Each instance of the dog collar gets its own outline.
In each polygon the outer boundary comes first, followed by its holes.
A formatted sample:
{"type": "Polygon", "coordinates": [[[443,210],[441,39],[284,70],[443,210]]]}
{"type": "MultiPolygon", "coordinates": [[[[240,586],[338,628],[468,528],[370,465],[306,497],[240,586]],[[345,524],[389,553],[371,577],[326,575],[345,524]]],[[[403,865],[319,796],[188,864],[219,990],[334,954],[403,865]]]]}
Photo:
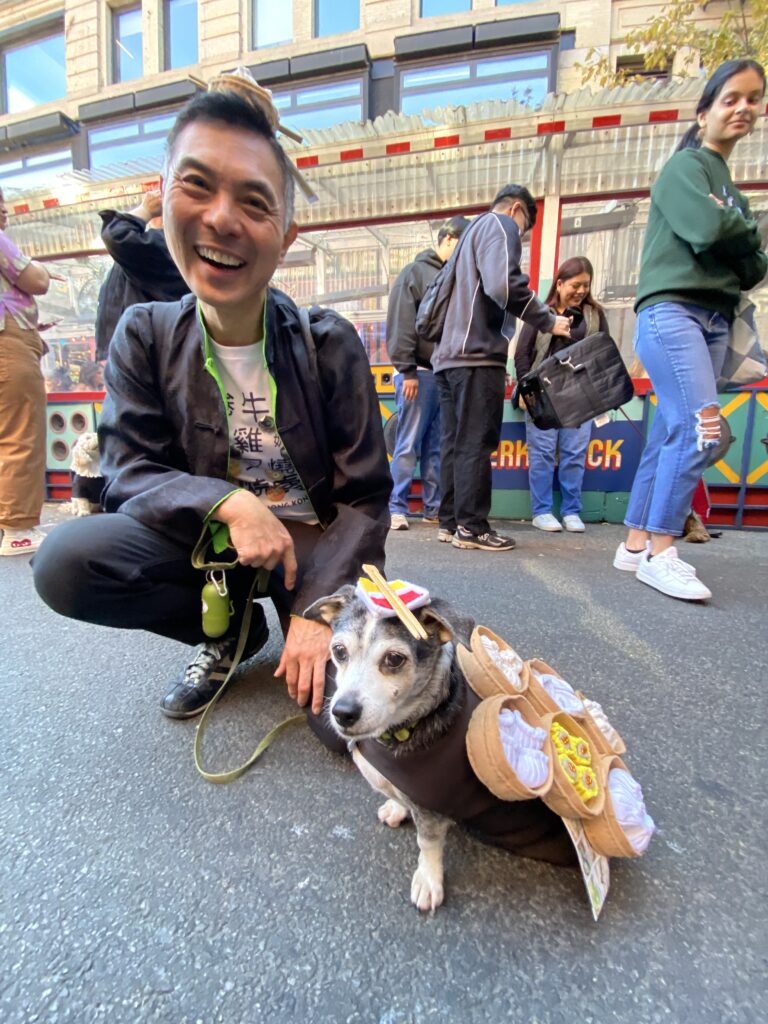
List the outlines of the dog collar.
{"type": "Polygon", "coordinates": [[[403,743],[409,739],[420,720],[399,727],[393,730],[388,730],[381,734],[376,740],[383,743],[392,742],[403,743]]]}

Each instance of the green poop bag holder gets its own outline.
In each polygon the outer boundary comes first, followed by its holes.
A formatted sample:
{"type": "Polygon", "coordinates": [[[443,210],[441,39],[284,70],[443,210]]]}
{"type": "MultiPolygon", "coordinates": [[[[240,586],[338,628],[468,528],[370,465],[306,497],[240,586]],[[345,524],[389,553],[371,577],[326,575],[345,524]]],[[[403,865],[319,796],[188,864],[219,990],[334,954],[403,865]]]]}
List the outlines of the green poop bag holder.
{"type": "MultiPolygon", "coordinates": [[[[246,761],[234,769],[222,772],[209,772],[202,767],[201,756],[203,737],[214,707],[227,688],[242,658],[250,628],[254,600],[267,594],[270,571],[260,567],[255,573],[247,598],[232,664],[220,688],[204,711],[196,730],[194,745],[194,759],[196,768],[203,778],[212,783],[222,784],[234,781],[247,771],[281,733],[291,726],[306,721],[306,714],[293,715],[281,722],[266,734],[246,761]]],[[[217,639],[227,634],[234,611],[227,584],[226,572],[239,566],[239,561],[212,561],[206,556],[213,540],[206,525],[192,553],[191,560],[193,568],[206,572],[201,595],[203,632],[208,638],[217,639]]]]}

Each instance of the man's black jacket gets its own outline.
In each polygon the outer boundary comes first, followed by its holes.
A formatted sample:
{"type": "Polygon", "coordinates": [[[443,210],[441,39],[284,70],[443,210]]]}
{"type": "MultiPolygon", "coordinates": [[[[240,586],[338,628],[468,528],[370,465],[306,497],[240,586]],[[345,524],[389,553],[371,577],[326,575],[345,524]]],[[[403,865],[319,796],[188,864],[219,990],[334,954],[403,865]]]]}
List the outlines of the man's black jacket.
{"type": "MultiPolygon", "coordinates": [[[[176,303],[155,303],[133,306],[120,320],[111,343],[105,374],[107,393],[99,429],[105,485],[103,500],[107,512],[123,512],[191,549],[216,507],[238,488],[226,479],[230,446],[226,412],[192,294],[176,303]]],[[[389,523],[388,502],[391,485],[378,401],[364,348],[351,323],[329,310],[312,311],[312,327],[317,364],[313,371],[294,303],[280,291],[267,290],[266,363],[276,386],[275,417],[278,433],[304,485],[323,531],[307,568],[294,606],[298,615],[314,601],[359,578],[363,561],[382,565],[389,523]]]]}

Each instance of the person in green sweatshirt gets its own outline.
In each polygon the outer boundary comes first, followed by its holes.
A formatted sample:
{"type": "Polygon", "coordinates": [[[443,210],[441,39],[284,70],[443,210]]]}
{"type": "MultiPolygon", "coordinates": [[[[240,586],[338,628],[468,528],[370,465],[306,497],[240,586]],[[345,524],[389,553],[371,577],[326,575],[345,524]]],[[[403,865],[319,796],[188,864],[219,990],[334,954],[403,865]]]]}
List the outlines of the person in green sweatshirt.
{"type": "Polygon", "coordinates": [[[737,142],[751,132],[761,112],[766,88],[765,70],[759,63],[748,59],[726,61],[709,79],[697,106],[697,121],[663,169],[652,190],[635,307],[637,315],[635,349],[650,378],[657,398],[657,410],[633,485],[625,520],[629,531],[626,541],[619,545],[613,563],[617,569],[634,572],[640,581],[674,598],[706,601],[712,593],[697,577],[694,568],[680,559],[673,541],[681,535],[697,483],[721,434],[716,382],[723,365],[731,325],[741,292],[752,288],[765,276],[768,266],[757,225],[744,195],[734,186],[726,164],[737,142]]]}

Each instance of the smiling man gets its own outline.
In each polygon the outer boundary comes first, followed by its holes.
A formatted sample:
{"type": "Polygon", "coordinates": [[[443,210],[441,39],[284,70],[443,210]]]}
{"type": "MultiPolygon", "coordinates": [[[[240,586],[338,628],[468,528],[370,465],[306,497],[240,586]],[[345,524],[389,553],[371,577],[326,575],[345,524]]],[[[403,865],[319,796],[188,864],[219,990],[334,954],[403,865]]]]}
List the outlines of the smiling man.
{"type": "MultiPolygon", "coordinates": [[[[169,137],[163,200],[164,228],[169,249],[192,294],[178,302],[138,305],[126,312],[115,331],[105,375],[107,395],[100,427],[106,515],[60,526],[43,545],[34,563],[36,587],[46,603],[62,614],[100,624],[146,630],[198,646],[162,700],[163,713],[176,718],[195,716],[212,700],[229,670],[255,568],[271,569],[269,589],[286,639],[277,674],[284,677],[291,696],[317,713],[322,705],[330,630],[301,616],[309,604],[360,576],[363,561],[383,565],[391,485],[377,400],[365,352],[352,325],[331,311],[313,310],[310,345],[293,302],[268,282],[298,232],[293,219],[294,183],[290,164],[260,107],[236,92],[209,92],[194,99],[179,115],[169,137]],[[205,640],[200,609],[204,573],[191,567],[191,551],[201,535],[212,540],[217,560],[239,562],[226,576],[235,614],[222,638],[205,640]]],[[[256,604],[243,657],[254,654],[268,639],[263,610],[256,604]]]]}

